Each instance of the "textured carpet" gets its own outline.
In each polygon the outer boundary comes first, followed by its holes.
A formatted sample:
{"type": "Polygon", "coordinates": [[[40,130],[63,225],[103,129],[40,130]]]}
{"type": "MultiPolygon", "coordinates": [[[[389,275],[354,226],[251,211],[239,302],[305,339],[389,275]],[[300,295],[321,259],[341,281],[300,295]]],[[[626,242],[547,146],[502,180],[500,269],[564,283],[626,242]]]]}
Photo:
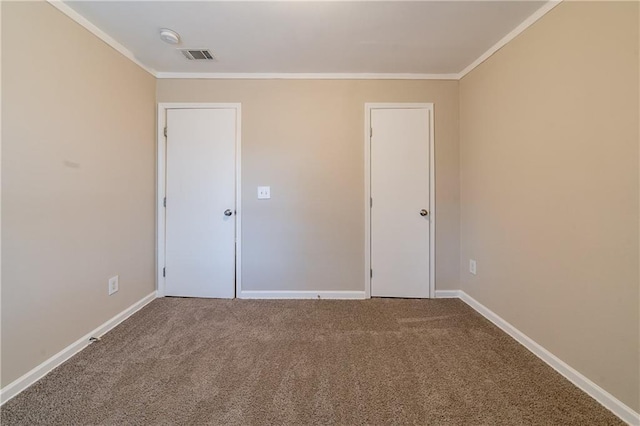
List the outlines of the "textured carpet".
{"type": "Polygon", "coordinates": [[[467,425],[524,424],[623,424],[617,418],[459,300],[404,300],[376,299],[361,301],[286,301],[218,300],[159,298],[1,408],[1,425],[126,425],[284,424],[293,425],[322,424],[463,424],[467,425]]]}

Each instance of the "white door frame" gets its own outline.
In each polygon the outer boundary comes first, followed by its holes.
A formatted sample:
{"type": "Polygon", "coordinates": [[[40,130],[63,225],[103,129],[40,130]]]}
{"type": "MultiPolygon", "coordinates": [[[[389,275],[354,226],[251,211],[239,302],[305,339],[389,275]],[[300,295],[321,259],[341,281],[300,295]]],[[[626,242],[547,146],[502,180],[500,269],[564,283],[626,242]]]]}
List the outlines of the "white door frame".
{"type": "Polygon", "coordinates": [[[158,103],[157,115],[157,147],[156,192],[156,287],[158,297],[165,297],[165,279],[162,272],[165,266],[166,252],[165,229],[166,224],[164,202],[166,191],[166,148],[164,130],[166,123],[166,110],[171,109],[236,109],[236,115],[235,168],[236,172],[235,181],[235,203],[236,215],[235,238],[236,242],[235,249],[235,256],[236,260],[235,271],[236,278],[235,285],[235,293],[237,298],[241,293],[241,211],[241,103],[158,103]]]}
{"type": "Polygon", "coordinates": [[[434,128],[434,103],[365,103],[364,153],[365,193],[364,203],[365,219],[365,269],[364,273],[365,279],[365,298],[371,298],[371,210],[370,206],[371,192],[371,151],[370,147],[371,129],[371,110],[376,109],[426,109],[428,113],[429,125],[429,142],[430,174],[429,178],[430,190],[429,210],[430,230],[429,269],[429,298],[435,298],[435,223],[436,219],[435,188],[435,151],[434,128]]]}

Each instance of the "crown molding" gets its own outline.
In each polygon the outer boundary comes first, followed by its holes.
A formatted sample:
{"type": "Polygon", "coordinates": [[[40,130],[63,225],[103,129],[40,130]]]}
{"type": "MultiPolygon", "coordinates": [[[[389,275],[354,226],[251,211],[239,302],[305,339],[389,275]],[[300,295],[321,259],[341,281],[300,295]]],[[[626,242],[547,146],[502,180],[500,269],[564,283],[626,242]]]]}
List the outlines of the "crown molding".
{"type": "Polygon", "coordinates": [[[526,19],[519,25],[495,44],[479,57],[458,74],[456,79],[460,80],[466,75],[485,61],[495,53],[540,19],[564,0],[551,0],[546,3],[526,19]]]}
{"type": "Polygon", "coordinates": [[[158,72],[155,76],[159,79],[279,79],[300,80],[304,79],[309,80],[458,80],[458,74],[429,74],[407,73],[202,73],[170,72],[158,72]]]}
{"type": "Polygon", "coordinates": [[[47,2],[96,36],[153,76],[159,79],[269,79],[276,80],[280,79],[297,80],[460,80],[478,66],[540,19],[564,0],[550,0],[537,10],[514,29],[486,51],[459,73],[430,74],[422,73],[239,73],[195,72],[158,72],[138,61],[132,52],[96,26],[61,0],[47,0],[47,2]]]}
{"type": "Polygon", "coordinates": [[[48,3],[70,18],[93,34],[147,72],[156,77],[156,71],[145,65],[136,59],[133,53],[99,28],[62,1],[60,0],[47,0],[48,3]]]}

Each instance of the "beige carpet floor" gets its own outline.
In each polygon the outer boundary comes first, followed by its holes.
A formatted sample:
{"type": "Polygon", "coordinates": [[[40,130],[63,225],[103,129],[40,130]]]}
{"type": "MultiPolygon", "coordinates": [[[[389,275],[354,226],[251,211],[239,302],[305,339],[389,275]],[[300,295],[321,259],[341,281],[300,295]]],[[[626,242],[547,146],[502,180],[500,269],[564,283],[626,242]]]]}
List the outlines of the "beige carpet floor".
{"type": "Polygon", "coordinates": [[[1,408],[1,425],[250,425],[367,424],[510,425],[533,424],[558,425],[598,425],[623,424],[616,417],[459,300],[406,300],[376,299],[361,301],[274,301],[159,298],[1,408]]]}

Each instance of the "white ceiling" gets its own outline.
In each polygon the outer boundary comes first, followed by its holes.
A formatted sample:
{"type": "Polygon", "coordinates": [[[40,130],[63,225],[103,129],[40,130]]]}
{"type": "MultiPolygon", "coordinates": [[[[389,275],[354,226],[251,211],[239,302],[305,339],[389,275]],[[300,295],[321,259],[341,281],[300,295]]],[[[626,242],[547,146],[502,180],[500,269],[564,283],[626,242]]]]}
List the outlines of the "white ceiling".
{"type": "Polygon", "coordinates": [[[388,73],[455,74],[460,72],[547,2],[543,1],[477,1],[160,1],[65,1],[66,4],[133,53],[139,62],[161,73],[388,73]],[[176,48],[209,48],[217,58],[216,62],[188,61],[176,48]],[[159,28],[170,28],[181,34],[182,42],[179,46],[172,46],[160,41],[159,28]]]}

